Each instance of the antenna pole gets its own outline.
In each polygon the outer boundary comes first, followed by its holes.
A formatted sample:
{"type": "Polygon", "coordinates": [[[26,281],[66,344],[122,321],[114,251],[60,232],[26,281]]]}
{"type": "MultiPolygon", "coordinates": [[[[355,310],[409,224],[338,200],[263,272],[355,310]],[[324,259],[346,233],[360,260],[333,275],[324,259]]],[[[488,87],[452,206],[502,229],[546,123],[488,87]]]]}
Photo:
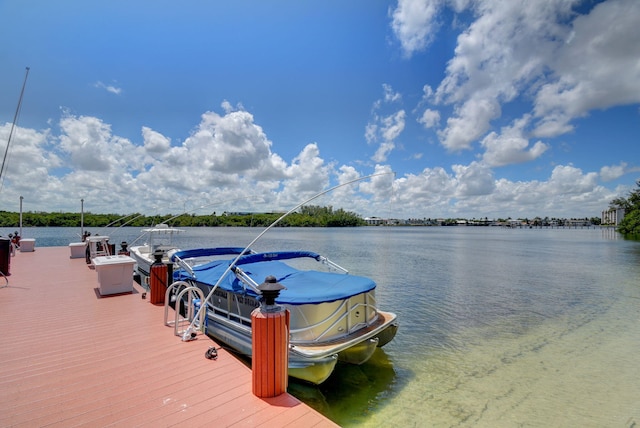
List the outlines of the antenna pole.
{"type": "Polygon", "coordinates": [[[26,66],[26,72],[19,99],[18,106],[17,106],[9,136],[7,142],[2,164],[0,168],[0,184],[2,181],[2,177],[4,170],[8,152],[9,152],[10,143],[19,114],[21,107],[23,97],[30,68],[26,66]]]}

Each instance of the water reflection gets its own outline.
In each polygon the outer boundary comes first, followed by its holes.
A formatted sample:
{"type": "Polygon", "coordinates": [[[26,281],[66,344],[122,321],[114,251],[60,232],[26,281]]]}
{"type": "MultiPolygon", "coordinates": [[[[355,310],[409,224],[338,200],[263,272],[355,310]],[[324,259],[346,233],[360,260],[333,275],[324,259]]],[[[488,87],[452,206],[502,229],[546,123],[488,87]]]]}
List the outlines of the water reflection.
{"type": "Polygon", "coordinates": [[[392,394],[398,392],[410,377],[405,374],[402,378],[398,378],[394,365],[388,355],[383,348],[378,348],[370,360],[361,365],[338,364],[329,379],[321,385],[316,386],[291,380],[287,391],[340,425],[356,425],[366,420],[370,414],[374,411],[392,394]]]}

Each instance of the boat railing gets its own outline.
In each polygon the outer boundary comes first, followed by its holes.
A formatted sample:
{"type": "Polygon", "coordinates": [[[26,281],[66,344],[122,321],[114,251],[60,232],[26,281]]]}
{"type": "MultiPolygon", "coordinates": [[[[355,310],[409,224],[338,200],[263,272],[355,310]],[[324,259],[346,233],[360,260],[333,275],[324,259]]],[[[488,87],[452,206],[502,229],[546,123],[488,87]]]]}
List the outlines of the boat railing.
{"type": "Polygon", "coordinates": [[[318,261],[336,270],[342,271],[343,273],[348,274],[349,272],[348,270],[334,262],[324,256],[319,256],[320,258],[318,261]]]}
{"type": "Polygon", "coordinates": [[[318,260],[321,256],[316,253],[308,251],[278,251],[274,252],[266,252],[250,254],[241,256],[235,263],[237,265],[247,264],[260,262],[280,260],[286,260],[298,258],[312,258],[318,260]]]}
{"type": "Polygon", "coordinates": [[[345,275],[349,271],[326,257],[310,251],[279,251],[275,252],[255,253],[242,256],[237,260],[236,265],[241,265],[259,262],[270,261],[287,260],[307,258],[311,258],[336,270],[342,271],[345,275]]]}
{"type": "Polygon", "coordinates": [[[258,287],[260,286],[240,268],[238,266],[234,266],[230,269],[242,283],[248,285],[253,291],[259,295],[262,294],[258,287]]]}
{"type": "Polygon", "coordinates": [[[196,279],[196,275],[194,271],[191,266],[188,262],[179,257],[174,254],[171,258],[172,261],[183,269],[188,273],[188,275],[195,279],[196,279]]]}
{"type": "MultiPolygon", "coordinates": [[[[327,321],[332,319],[341,312],[343,312],[336,319],[325,327],[319,334],[315,335],[313,340],[305,341],[303,342],[312,343],[316,343],[322,341],[338,325],[346,319],[348,321],[351,314],[358,309],[364,308],[372,310],[374,314],[377,314],[377,309],[375,306],[368,303],[359,303],[351,307],[346,311],[344,313],[344,307],[348,305],[348,301],[344,301],[333,313],[329,315],[319,322],[302,328],[294,329],[292,328],[290,332],[291,336],[294,337],[298,334],[302,333],[322,327],[327,321]]],[[[377,317],[375,317],[370,321],[361,322],[353,325],[347,325],[346,332],[349,334],[362,328],[374,323],[377,317]]],[[[298,340],[299,343],[303,341],[298,340]]]]}
{"type": "Polygon", "coordinates": [[[216,248],[202,248],[186,250],[181,250],[176,252],[171,255],[170,260],[178,265],[186,271],[191,278],[196,279],[196,274],[193,268],[194,265],[199,264],[203,264],[211,260],[212,258],[220,256],[246,254],[253,254],[252,250],[239,247],[218,247],[216,248]]]}
{"type": "Polygon", "coordinates": [[[184,281],[176,281],[167,288],[165,295],[164,322],[165,326],[174,326],[174,335],[181,336],[190,329],[179,330],[179,326],[185,324],[189,327],[194,320],[194,316],[198,315],[195,326],[202,330],[204,328],[206,311],[198,310],[197,306],[204,304],[205,297],[203,293],[199,288],[184,281]],[[170,303],[174,303],[175,316],[173,321],[168,320],[170,303]],[[185,313],[183,318],[180,313],[180,302],[184,302],[185,313]],[[186,302],[184,299],[186,294],[186,302]]]}
{"type": "MultiPolygon", "coordinates": [[[[215,306],[209,302],[207,307],[213,316],[218,317],[218,321],[224,319],[231,323],[238,328],[250,328],[252,324],[252,320],[251,317],[243,316],[240,311],[236,312],[231,311],[227,309],[215,306]]],[[[239,303],[236,301],[232,302],[237,305],[239,303]]],[[[234,300],[238,298],[235,296],[234,300]]]]}

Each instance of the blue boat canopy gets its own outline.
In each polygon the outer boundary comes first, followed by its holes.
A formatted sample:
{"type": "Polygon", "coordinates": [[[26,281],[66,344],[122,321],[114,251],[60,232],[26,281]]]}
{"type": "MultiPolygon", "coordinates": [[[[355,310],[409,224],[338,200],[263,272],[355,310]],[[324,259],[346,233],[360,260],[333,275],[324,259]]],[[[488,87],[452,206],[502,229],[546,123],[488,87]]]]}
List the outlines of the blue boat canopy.
{"type": "Polygon", "coordinates": [[[242,252],[250,253],[250,250],[240,247],[217,247],[215,248],[199,248],[195,249],[185,250],[178,251],[171,256],[171,261],[175,263],[176,257],[181,259],[190,258],[207,257],[219,255],[236,255],[244,253],[242,252]]]}
{"type": "MultiPolygon", "coordinates": [[[[258,284],[262,283],[270,274],[287,289],[281,291],[280,296],[276,299],[276,303],[293,305],[314,304],[345,299],[355,295],[373,290],[376,286],[375,282],[369,278],[339,273],[310,270],[299,270],[281,261],[296,258],[307,257],[319,260],[320,256],[316,253],[299,251],[293,252],[262,253],[246,255],[239,258],[236,264],[241,269],[258,284]]],[[[211,286],[215,285],[232,260],[217,260],[194,268],[195,278],[197,282],[211,286]]],[[[236,277],[233,272],[229,272],[219,286],[220,289],[237,293],[243,293],[245,289],[247,294],[256,296],[255,292],[241,283],[236,277]]],[[[185,272],[179,272],[179,279],[193,279],[185,272]]]]}

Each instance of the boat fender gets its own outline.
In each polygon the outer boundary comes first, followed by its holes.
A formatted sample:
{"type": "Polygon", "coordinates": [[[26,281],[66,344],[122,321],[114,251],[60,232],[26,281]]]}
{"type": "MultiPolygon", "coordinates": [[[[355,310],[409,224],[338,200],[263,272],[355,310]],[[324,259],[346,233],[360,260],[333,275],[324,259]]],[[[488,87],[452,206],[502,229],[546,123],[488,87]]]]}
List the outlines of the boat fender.
{"type": "Polygon", "coordinates": [[[217,360],[218,356],[217,350],[214,345],[214,347],[210,347],[205,353],[205,357],[208,359],[213,360],[217,360]]]}

